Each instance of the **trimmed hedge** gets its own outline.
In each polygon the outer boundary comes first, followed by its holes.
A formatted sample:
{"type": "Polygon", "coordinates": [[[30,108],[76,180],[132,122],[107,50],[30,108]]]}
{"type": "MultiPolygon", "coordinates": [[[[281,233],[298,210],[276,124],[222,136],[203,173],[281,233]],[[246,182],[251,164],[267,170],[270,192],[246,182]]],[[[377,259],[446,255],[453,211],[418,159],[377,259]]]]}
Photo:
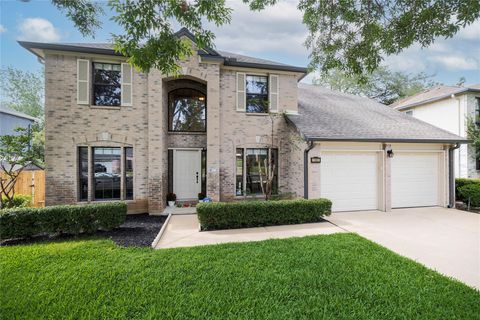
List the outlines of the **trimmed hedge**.
{"type": "Polygon", "coordinates": [[[110,230],[119,226],[125,221],[127,210],[127,205],[122,202],[111,202],[109,203],[104,203],[84,205],[75,205],[53,206],[42,208],[28,208],[8,209],[0,211],[0,239],[5,239],[27,237],[45,233],[50,234],[71,234],[90,233],[100,230],[110,230]]]}
{"type": "Polygon", "coordinates": [[[197,212],[202,230],[212,230],[242,228],[275,225],[281,225],[305,223],[316,222],[320,220],[322,216],[328,216],[331,212],[331,201],[326,199],[300,199],[296,200],[260,201],[249,201],[225,203],[220,202],[216,203],[201,203],[197,205],[197,212]]]}
{"type": "Polygon", "coordinates": [[[465,204],[468,204],[470,200],[470,205],[473,207],[480,207],[480,183],[478,184],[467,184],[459,188],[459,196],[465,204]]]}
{"type": "Polygon", "coordinates": [[[465,186],[470,185],[476,185],[480,186],[480,179],[464,178],[459,178],[455,179],[455,187],[456,199],[464,202],[468,200],[468,196],[467,198],[464,198],[461,194],[461,193],[460,189],[465,186]]]}

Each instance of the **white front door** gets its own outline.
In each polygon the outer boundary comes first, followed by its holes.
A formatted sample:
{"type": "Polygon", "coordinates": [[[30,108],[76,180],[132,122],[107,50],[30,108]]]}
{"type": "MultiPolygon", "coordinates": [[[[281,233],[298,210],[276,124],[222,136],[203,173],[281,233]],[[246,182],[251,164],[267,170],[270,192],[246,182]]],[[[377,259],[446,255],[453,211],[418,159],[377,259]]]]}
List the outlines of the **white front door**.
{"type": "Polygon", "coordinates": [[[439,157],[438,153],[409,153],[395,152],[391,165],[392,208],[428,206],[435,206],[439,205],[439,157]]]}
{"type": "Polygon", "coordinates": [[[332,211],[378,210],[379,178],[379,157],[377,152],[323,152],[322,156],[320,180],[320,193],[322,198],[326,198],[332,200],[332,211]]]}
{"type": "Polygon", "coordinates": [[[173,192],[177,195],[177,199],[197,199],[198,195],[201,191],[201,150],[173,150],[173,192]]]}

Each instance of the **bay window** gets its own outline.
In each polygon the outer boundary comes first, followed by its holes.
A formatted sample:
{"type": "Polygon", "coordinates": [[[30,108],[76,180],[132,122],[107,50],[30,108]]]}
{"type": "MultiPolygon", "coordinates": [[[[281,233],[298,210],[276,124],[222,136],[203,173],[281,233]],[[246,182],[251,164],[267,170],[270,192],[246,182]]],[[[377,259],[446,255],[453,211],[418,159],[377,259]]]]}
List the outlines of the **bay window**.
{"type": "Polygon", "coordinates": [[[89,147],[83,146],[78,148],[78,195],[79,201],[98,200],[128,200],[133,199],[133,148],[129,147],[89,147]],[[89,185],[89,178],[91,178],[91,185],[89,185]]]}
{"type": "Polygon", "coordinates": [[[268,170],[273,170],[274,175],[272,188],[274,193],[278,192],[278,149],[260,148],[236,148],[236,195],[238,196],[247,194],[255,195],[262,194],[262,181],[264,188],[266,183],[268,170]]]}

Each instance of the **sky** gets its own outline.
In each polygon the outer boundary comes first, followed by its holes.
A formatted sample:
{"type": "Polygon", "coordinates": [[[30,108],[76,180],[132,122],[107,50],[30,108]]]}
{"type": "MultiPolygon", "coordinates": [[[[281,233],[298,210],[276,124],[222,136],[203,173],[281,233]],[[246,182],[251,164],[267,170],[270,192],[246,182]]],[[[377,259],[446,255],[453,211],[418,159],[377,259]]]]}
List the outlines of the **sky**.
{"type": "MultiPolygon", "coordinates": [[[[303,45],[307,35],[307,29],[302,23],[302,13],[296,9],[296,0],[285,0],[261,12],[252,12],[239,0],[226,0],[234,11],[231,24],[219,27],[209,26],[216,36],[215,43],[217,49],[263,58],[297,66],[307,66],[309,61],[307,49],[303,45]]],[[[121,33],[121,29],[106,16],[103,20],[102,29],[98,30],[95,38],[87,38],[82,36],[66,16],[47,0],[0,0],[0,64],[2,68],[9,66],[24,70],[33,71],[40,70],[41,66],[34,55],[18,45],[17,40],[45,42],[109,42],[111,33],[121,33]]],[[[433,76],[433,80],[448,85],[455,85],[462,76],[466,78],[466,85],[480,83],[480,19],[449,39],[438,39],[429,48],[423,49],[416,44],[398,55],[385,57],[383,64],[392,70],[414,74],[420,72],[433,76]]],[[[310,82],[315,75],[309,75],[302,81],[310,82]]]]}

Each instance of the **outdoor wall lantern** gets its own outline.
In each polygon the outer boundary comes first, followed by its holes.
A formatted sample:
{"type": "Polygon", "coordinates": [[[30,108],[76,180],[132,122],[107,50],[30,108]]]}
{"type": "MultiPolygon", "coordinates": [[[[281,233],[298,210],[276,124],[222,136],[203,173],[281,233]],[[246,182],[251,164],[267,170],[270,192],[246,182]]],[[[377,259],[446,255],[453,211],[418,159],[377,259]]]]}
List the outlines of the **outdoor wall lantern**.
{"type": "Polygon", "coordinates": [[[387,156],[388,158],[392,158],[394,157],[394,153],[391,147],[390,146],[386,148],[387,156]]]}
{"type": "Polygon", "coordinates": [[[319,157],[311,157],[311,163],[321,163],[321,158],[319,157]]]}

